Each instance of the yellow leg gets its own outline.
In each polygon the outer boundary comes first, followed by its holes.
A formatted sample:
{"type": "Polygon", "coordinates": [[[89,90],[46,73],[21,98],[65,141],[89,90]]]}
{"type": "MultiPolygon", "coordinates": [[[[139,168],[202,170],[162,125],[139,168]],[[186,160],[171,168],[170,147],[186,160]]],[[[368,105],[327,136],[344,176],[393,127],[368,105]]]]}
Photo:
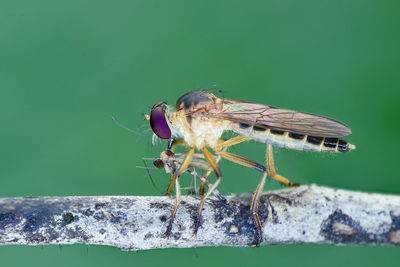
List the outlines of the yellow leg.
{"type": "Polygon", "coordinates": [[[282,176],[277,174],[275,170],[274,164],[273,153],[272,145],[268,143],[266,153],[266,158],[268,175],[273,179],[287,186],[291,186],[291,187],[295,186],[299,186],[301,184],[291,182],[291,181],[286,178],[282,176]]]}
{"type": "MultiPolygon", "coordinates": [[[[175,140],[174,141],[172,145],[171,150],[173,153],[177,145],[186,145],[186,142],[182,139],[177,139],[175,140]]],[[[167,196],[170,195],[171,192],[174,186],[175,182],[175,178],[173,177],[171,177],[171,181],[168,187],[166,194],[167,196]]],[[[194,151],[193,152],[194,154],[194,151]]]]}
{"type": "Polygon", "coordinates": [[[181,201],[181,190],[179,181],[179,177],[174,177],[176,176],[172,175],[172,179],[174,179],[174,183],[176,184],[176,193],[175,206],[171,214],[170,220],[166,231],[163,235],[164,237],[168,237],[170,234],[172,229],[172,225],[177,211],[181,201]]]}
{"type": "Polygon", "coordinates": [[[195,148],[191,148],[187,153],[178,172],[176,178],[175,175],[172,175],[171,185],[174,182],[176,186],[176,197],[175,206],[172,212],[170,220],[166,231],[163,235],[164,236],[169,236],[171,232],[173,222],[177,211],[181,201],[181,190],[179,182],[180,175],[188,168],[193,158],[195,152],[195,148]]]}
{"type": "MultiPolygon", "coordinates": [[[[204,195],[204,191],[206,182],[212,172],[213,171],[207,171],[206,175],[204,176],[203,177],[202,182],[200,186],[200,195],[204,195]]],[[[222,157],[218,155],[216,159],[215,160],[217,164],[220,160],[221,158],[222,157]]],[[[228,147],[224,147],[223,146],[222,151],[226,151],[228,147]]],[[[219,139],[222,140],[224,142],[226,141],[223,139],[219,139]]]]}
{"type": "MultiPolygon", "coordinates": [[[[223,139],[219,139],[219,143],[217,149],[218,150],[226,151],[229,147],[239,144],[246,141],[251,140],[251,138],[243,136],[237,136],[227,140],[223,139]]],[[[182,139],[175,139],[170,150],[174,151],[177,145],[187,145],[187,143],[182,139]]],[[[167,194],[168,195],[169,195],[173,187],[175,182],[172,178],[171,181],[168,187],[167,194]]],[[[203,195],[205,190],[205,181],[202,181],[202,182],[200,186],[200,195],[203,195]]],[[[207,171],[206,175],[203,176],[204,180],[208,179],[212,172],[211,171],[207,171]]],[[[219,156],[216,160],[217,164],[221,158],[219,156]]]]}
{"type": "Polygon", "coordinates": [[[267,178],[267,169],[263,166],[249,159],[232,153],[222,151],[217,153],[219,155],[228,160],[233,162],[259,171],[263,173],[262,179],[258,185],[256,190],[253,195],[250,209],[252,213],[254,222],[256,226],[256,232],[254,238],[254,243],[253,241],[254,246],[259,246],[262,240],[262,223],[258,213],[259,201],[262,194],[263,188],[267,178]]]}
{"type": "Polygon", "coordinates": [[[259,201],[263,191],[263,188],[267,178],[267,172],[264,172],[264,173],[260,182],[258,185],[256,190],[253,195],[250,209],[252,213],[254,221],[257,226],[257,231],[255,235],[254,242],[254,246],[258,247],[262,240],[262,224],[258,213],[259,201]]]}
{"type": "MultiPolygon", "coordinates": [[[[230,147],[241,143],[252,139],[247,137],[241,136],[237,136],[227,140],[223,139],[222,138],[218,140],[219,143],[217,149],[219,151],[225,151],[230,147]]],[[[200,195],[203,195],[204,193],[205,186],[205,182],[203,181],[200,186],[200,195]]],[[[211,173],[209,170],[203,178],[204,178],[206,181],[211,173]]],[[[221,156],[217,157],[216,162],[218,163],[221,157],[219,157],[221,156]]]]}
{"type": "Polygon", "coordinates": [[[216,181],[208,188],[207,192],[203,195],[199,204],[198,211],[198,216],[196,221],[194,230],[193,235],[197,235],[197,233],[200,223],[201,219],[201,215],[203,207],[204,204],[209,195],[215,190],[220,182],[222,175],[217,163],[213,156],[207,149],[208,148],[203,148],[203,153],[206,160],[209,164],[215,173],[217,177],[216,181]]]}
{"type": "Polygon", "coordinates": [[[223,158],[243,166],[251,168],[257,170],[261,172],[265,172],[266,170],[266,168],[260,164],[254,161],[249,159],[242,156],[237,155],[229,152],[221,151],[219,151],[215,153],[223,158]]]}
{"type": "Polygon", "coordinates": [[[187,143],[182,139],[178,139],[174,140],[174,141],[172,145],[171,150],[174,152],[177,145],[187,145],[187,143]]]}
{"type": "Polygon", "coordinates": [[[251,138],[239,135],[219,143],[218,146],[218,150],[220,150],[225,147],[227,148],[241,143],[247,141],[251,140],[251,138]]]}
{"type": "Polygon", "coordinates": [[[170,184],[169,185],[167,190],[166,195],[169,196],[174,186],[175,182],[175,177],[176,176],[172,175],[170,184]]]}
{"type": "Polygon", "coordinates": [[[212,172],[213,171],[207,171],[206,175],[203,177],[204,181],[202,179],[202,182],[200,186],[200,195],[204,195],[204,193],[206,182],[212,172]]]}

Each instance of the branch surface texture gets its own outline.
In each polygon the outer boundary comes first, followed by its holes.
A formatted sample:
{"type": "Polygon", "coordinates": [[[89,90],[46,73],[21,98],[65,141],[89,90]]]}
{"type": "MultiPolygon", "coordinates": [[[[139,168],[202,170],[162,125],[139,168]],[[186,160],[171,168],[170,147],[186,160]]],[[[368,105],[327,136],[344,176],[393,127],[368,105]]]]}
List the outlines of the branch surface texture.
{"type": "MultiPolygon", "coordinates": [[[[251,193],[227,197],[227,203],[211,198],[206,201],[197,238],[192,236],[193,226],[200,197],[184,196],[176,217],[170,238],[161,237],[166,229],[175,199],[170,197],[112,196],[68,197],[46,197],[4,198],[0,199],[0,245],[20,244],[25,245],[70,244],[82,243],[114,246],[124,250],[138,250],[174,247],[227,246],[250,246],[254,239],[255,227],[250,210],[251,193]]],[[[351,245],[362,244],[400,246],[400,197],[398,196],[339,190],[312,185],[266,192],[261,199],[259,212],[263,227],[263,241],[260,245],[279,244],[297,244],[301,243],[318,244],[351,245]]]]}

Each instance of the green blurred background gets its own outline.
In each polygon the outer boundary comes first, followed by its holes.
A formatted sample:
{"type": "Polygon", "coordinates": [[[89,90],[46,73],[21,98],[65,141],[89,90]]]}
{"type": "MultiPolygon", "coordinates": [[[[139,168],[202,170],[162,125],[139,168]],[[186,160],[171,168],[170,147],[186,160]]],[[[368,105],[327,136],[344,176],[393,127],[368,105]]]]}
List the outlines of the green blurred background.
{"type": "MultiPolygon", "coordinates": [[[[150,126],[142,118],[157,101],[165,100],[173,105],[178,97],[191,90],[210,88],[223,91],[225,97],[322,114],[346,122],[354,132],[347,140],[357,145],[355,152],[337,155],[301,152],[277,149],[275,154],[279,173],[297,182],[308,184],[312,183],[346,189],[396,194],[400,194],[399,164],[400,36],[400,1],[359,0],[347,1],[310,0],[274,1],[47,1],[17,1],[1,0],[0,8],[0,197],[25,196],[110,195],[160,195],[147,178],[145,170],[135,168],[143,164],[141,157],[156,157],[166,145],[152,146],[150,126]],[[114,115],[126,126],[141,132],[144,136],[135,135],[117,126],[110,118],[114,115]]],[[[400,266],[399,248],[313,246],[309,245],[250,248],[210,248],[153,250],[127,253],[112,247],[74,245],[70,246],[21,247],[17,246],[0,247],[1,266],[166,266],[206,266],[210,265],[227,266],[242,264],[257,266],[293,265],[320,266],[374,266],[379,265],[400,266]]],[[[219,190],[226,194],[255,190],[260,176],[252,170],[224,162],[221,167],[225,175],[219,190]]],[[[234,151],[263,162],[265,145],[251,142],[240,146],[234,151]]],[[[169,178],[161,169],[151,175],[158,186],[165,189],[169,178]]],[[[281,188],[274,182],[269,182],[265,188],[281,188]]]]}

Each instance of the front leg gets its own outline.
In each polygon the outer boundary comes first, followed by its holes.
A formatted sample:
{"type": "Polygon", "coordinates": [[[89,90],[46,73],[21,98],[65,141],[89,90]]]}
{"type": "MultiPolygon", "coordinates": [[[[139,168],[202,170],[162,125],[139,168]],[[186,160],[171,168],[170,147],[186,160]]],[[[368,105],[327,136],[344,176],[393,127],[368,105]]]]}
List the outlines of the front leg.
{"type": "Polygon", "coordinates": [[[169,237],[171,233],[172,227],[174,220],[176,214],[181,201],[181,190],[179,181],[179,177],[174,177],[176,176],[172,175],[172,179],[174,182],[176,190],[176,193],[175,206],[171,214],[171,215],[168,226],[166,232],[162,235],[165,237],[169,237]]]}
{"type": "MultiPolygon", "coordinates": [[[[168,143],[168,149],[173,152],[174,152],[177,145],[186,145],[186,142],[182,139],[170,139],[168,143]]],[[[171,180],[167,190],[166,195],[169,196],[175,184],[176,179],[175,178],[173,175],[171,178],[171,180]]],[[[189,165],[186,167],[187,168],[189,165]]],[[[192,157],[193,159],[193,156],[192,157]]]]}
{"type": "Polygon", "coordinates": [[[204,204],[209,195],[215,190],[220,182],[222,175],[222,174],[216,161],[212,154],[206,149],[208,148],[203,148],[203,153],[206,160],[209,164],[217,176],[217,178],[215,182],[208,188],[207,192],[203,195],[199,204],[198,211],[198,215],[196,220],[194,229],[193,234],[195,237],[197,234],[198,230],[201,220],[201,215],[204,204]]]}
{"type": "Polygon", "coordinates": [[[180,186],[179,179],[181,175],[189,166],[193,158],[195,152],[195,148],[191,148],[187,153],[178,172],[176,176],[173,173],[170,186],[171,186],[171,184],[175,183],[176,193],[176,197],[175,206],[171,214],[170,220],[166,231],[163,235],[164,237],[168,237],[171,233],[172,227],[176,213],[180,204],[181,200],[181,190],[180,186]]]}

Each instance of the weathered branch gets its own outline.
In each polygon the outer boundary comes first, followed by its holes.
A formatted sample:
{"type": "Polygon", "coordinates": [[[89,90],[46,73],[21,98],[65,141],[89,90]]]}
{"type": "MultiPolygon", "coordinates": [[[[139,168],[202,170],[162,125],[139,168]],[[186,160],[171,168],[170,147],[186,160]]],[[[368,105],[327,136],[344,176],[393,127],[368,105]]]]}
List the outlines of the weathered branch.
{"type": "MultiPolygon", "coordinates": [[[[175,199],[168,197],[125,197],[119,196],[71,197],[0,198],[0,245],[18,244],[33,245],[56,244],[73,244],[77,243],[111,245],[126,250],[137,250],[174,247],[223,246],[249,246],[253,240],[255,227],[249,209],[251,193],[228,197],[228,204],[212,198],[206,202],[201,225],[197,237],[192,237],[193,224],[199,199],[195,197],[184,197],[169,238],[163,237],[175,199]]],[[[333,189],[313,185],[268,192],[263,195],[260,205],[260,217],[263,223],[263,245],[274,244],[291,244],[302,243],[348,245],[360,244],[377,245],[400,245],[400,196],[364,193],[333,189]]]]}

